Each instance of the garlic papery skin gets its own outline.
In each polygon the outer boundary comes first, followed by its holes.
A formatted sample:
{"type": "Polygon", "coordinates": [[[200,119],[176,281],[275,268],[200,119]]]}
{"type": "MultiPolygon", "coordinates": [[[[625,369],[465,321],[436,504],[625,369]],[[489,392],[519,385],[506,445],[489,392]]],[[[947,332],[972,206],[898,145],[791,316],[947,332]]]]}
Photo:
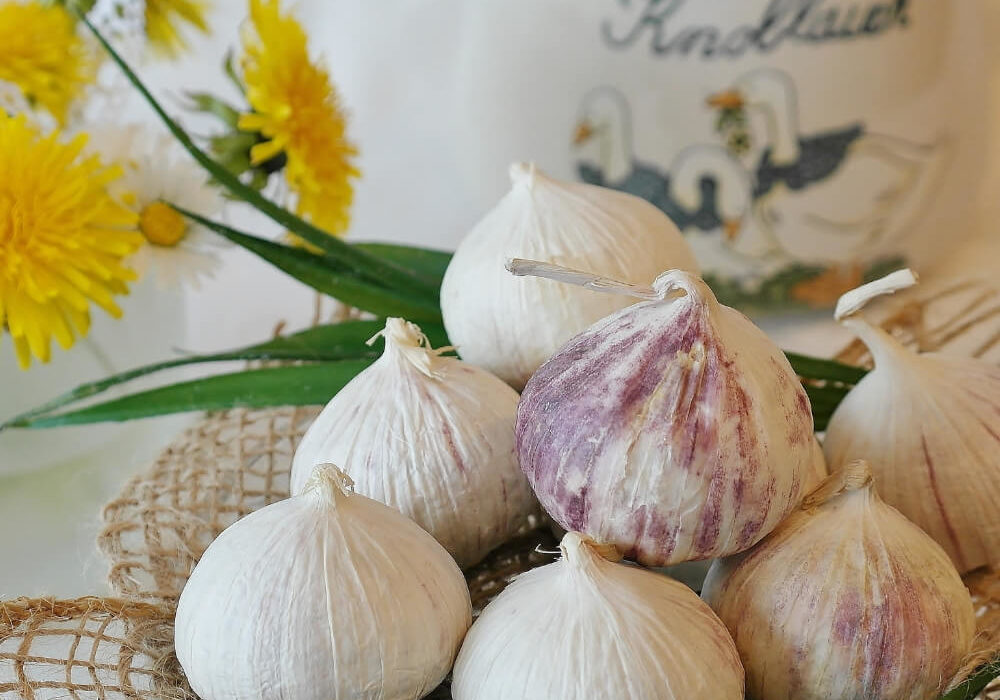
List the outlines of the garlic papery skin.
{"type": "Polygon", "coordinates": [[[829,474],[828,467],[822,445],[819,440],[814,438],[813,447],[812,475],[806,486],[806,492],[811,491],[817,487],[826,479],[829,474]]]}
{"type": "Polygon", "coordinates": [[[522,574],[483,611],[464,641],[453,673],[452,696],[455,700],[639,700],[689,700],[696,698],[739,700],[743,698],[743,670],[729,633],[708,607],[691,590],[667,577],[638,568],[605,560],[589,541],[574,532],[562,538],[562,560],[522,574]]]}
{"type": "MultiPolygon", "coordinates": [[[[982,360],[946,356],[934,353],[918,354],[903,346],[898,340],[854,314],[863,306],[863,299],[841,319],[870,349],[875,366],[849,393],[831,417],[823,445],[831,469],[862,457],[870,461],[881,496],[935,539],[943,547],[962,574],[981,566],[1000,563],[1000,454],[1000,368],[982,360]]],[[[868,297],[880,293],[877,287],[868,297]]]]}
{"type": "Polygon", "coordinates": [[[511,165],[512,189],[472,230],[459,245],[445,275],[441,290],[441,306],[447,333],[463,359],[490,371],[520,391],[534,370],[570,338],[599,319],[632,303],[624,298],[598,297],[542,279],[514,280],[504,271],[504,261],[511,257],[523,257],[587,269],[622,280],[646,282],[664,269],[677,268],[698,271],[696,260],[676,226],[656,207],[630,194],[586,184],[563,182],[546,176],[532,164],[511,165]]]}
{"type": "Polygon", "coordinates": [[[536,372],[523,392],[518,410],[517,441],[520,463],[544,508],[560,526],[616,546],[629,558],[654,567],[727,555],[749,548],[767,534],[802,500],[813,474],[816,456],[811,409],[805,391],[781,351],[741,313],[720,304],[700,277],[677,269],[661,274],[649,290],[583,273],[525,261],[510,261],[515,273],[543,274],[596,289],[648,299],[605,318],[571,340],[536,372]]]}
{"type": "Polygon", "coordinates": [[[747,673],[747,697],[756,700],[928,700],[938,697],[970,651],[976,626],[970,596],[945,552],[927,535],[877,496],[868,463],[856,462],[835,473],[768,537],[747,552],[714,563],[702,594],[732,633],[747,673]]]}
{"type": "Polygon", "coordinates": [[[179,661],[194,691],[205,700],[328,700],[341,697],[362,700],[417,700],[435,688],[448,673],[471,619],[471,604],[466,582],[451,556],[429,535],[398,511],[351,492],[349,477],[331,465],[323,465],[301,495],[265,507],[232,524],[208,547],[181,593],[176,616],[175,645],[179,661]]]}
{"type": "Polygon", "coordinates": [[[358,375],[331,400],[305,434],[294,455],[291,479],[292,494],[302,490],[315,464],[329,462],[340,464],[353,476],[356,492],[400,510],[434,536],[464,568],[472,565],[516,533],[538,509],[537,501],[517,463],[514,445],[514,426],[518,396],[513,389],[486,371],[432,350],[418,327],[399,318],[389,318],[384,333],[385,351],[378,361],[358,375]]]}

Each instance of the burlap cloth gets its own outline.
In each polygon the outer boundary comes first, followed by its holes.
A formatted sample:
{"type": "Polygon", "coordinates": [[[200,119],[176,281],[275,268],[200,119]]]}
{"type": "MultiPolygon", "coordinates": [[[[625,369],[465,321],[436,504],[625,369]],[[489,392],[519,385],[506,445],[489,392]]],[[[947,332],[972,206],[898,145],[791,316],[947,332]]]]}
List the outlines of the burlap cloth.
{"type": "MultiPolygon", "coordinates": [[[[213,538],[243,515],[288,496],[289,471],[294,448],[319,408],[312,407],[228,411],[207,416],[175,441],[150,468],[129,482],[103,512],[105,526],[97,544],[109,561],[109,583],[116,597],[69,600],[19,599],[0,604],[0,700],[64,698],[194,699],[172,652],[172,621],[175,602],[192,568],[213,538]]],[[[931,290],[898,306],[883,324],[908,342],[926,349],[947,348],[1000,361],[1000,296],[990,287],[967,284],[945,290],[931,290]]],[[[475,609],[480,610],[516,574],[554,559],[557,543],[546,527],[538,523],[467,574],[475,609]]],[[[1000,575],[980,570],[965,578],[977,604],[981,631],[979,646],[985,656],[995,650],[1000,636],[1000,575]]],[[[855,344],[841,354],[842,359],[860,363],[868,361],[863,348],[855,344]]],[[[446,683],[429,698],[450,698],[446,683]]],[[[1000,689],[980,697],[1000,698],[1000,689]]]]}

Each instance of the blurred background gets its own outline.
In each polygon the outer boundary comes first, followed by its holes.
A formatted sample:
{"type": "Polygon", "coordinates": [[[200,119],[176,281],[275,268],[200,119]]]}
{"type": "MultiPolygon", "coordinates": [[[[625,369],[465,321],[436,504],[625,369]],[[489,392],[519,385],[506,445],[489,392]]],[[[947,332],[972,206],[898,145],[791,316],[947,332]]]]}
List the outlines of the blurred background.
{"type": "MultiPolygon", "coordinates": [[[[734,303],[746,309],[785,348],[829,357],[848,340],[830,318],[829,306],[838,294],[879,270],[908,262],[926,276],[973,275],[999,280],[995,194],[1000,175],[1000,49],[991,38],[1000,27],[1000,6],[985,0],[885,2],[827,1],[807,22],[773,8],[781,4],[753,1],[646,2],[505,0],[501,2],[302,0],[287,5],[307,28],[310,54],[323,60],[348,115],[348,135],[360,150],[349,238],[404,242],[450,250],[507,190],[507,163],[528,159],[560,178],[588,180],[645,196],[664,208],[688,235],[706,272],[734,303]],[[693,178],[696,201],[679,186],[684,176],[693,178]],[[713,212],[689,216],[712,197],[713,212]],[[763,191],[761,183],[783,179],[786,186],[763,191]]],[[[0,434],[0,597],[102,593],[106,571],[94,548],[100,508],[194,418],[177,416],[113,425],[0,434]]],[[[218,251],[219,264],[197,287],[140,281],[122,302],[122,320],[96,312],[91,335],[68,352],[56,350],[50,363],[19,370],[11,343],[0,336],[0,421],[91,379],[187,351],[207,352],[260,342],[276,331],[306,327],[318,316],[315,293],[239,248],[218,251]]],[[[241,98],[221,68],[229,52],[239,45],[248,7],[241,0],[215,0],[207,14],[208,34],[190,33],[189,47],[174,60],[137,59],[137,71],[173,114],[196,136],[211,135],[220,122],[185,109],[187,91],[199,91],[237,102],[241,98]]],[[[109,64],[101,72],[111,96],[102,127],[138,123],[163,131],[148,108],[109,64]]],[[[222,218],[239,228],[277,239],[282,230],[244,206],[227,205],[222,218]]],[[[318,310],[323,318],[337,306],[325,299],[318,310]]],[[[286,196],[279,184],[267,190],[274,197],[286,196]]]]}

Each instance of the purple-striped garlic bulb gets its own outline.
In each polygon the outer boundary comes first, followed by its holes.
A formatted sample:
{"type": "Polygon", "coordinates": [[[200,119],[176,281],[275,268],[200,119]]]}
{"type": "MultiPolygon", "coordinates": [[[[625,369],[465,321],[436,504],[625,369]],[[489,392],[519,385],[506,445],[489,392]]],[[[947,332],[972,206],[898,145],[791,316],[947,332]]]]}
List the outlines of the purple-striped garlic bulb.
{"type": "Polygon", "coordinates": [[[944,691],[969,654],[976,627],[970,595],[944,550],[915,525],[877,496],[868,463],[858,460],[831,476],[769,536],[750,550],[713,564],[702,594],[732,633],[746,671],[747,697],[757,700],[932,700],[944,691]]]}
{"type": "Polygon", "coordinates": [[[848,293],[838,305],[837,317],[868,346],[875,366],[847,395],[830,420],[823,445],[831,470],[861,457],[870,460],[877,485],[884,499],[925,531],[943,547],[962,574],[981,566],[1000,563],[1000,398],[1000,367],[983,360],[912,351],[880,328],[870,324],[857,314],[871,298],[916,284],[916,276],[907,269],[848,293]]]}
{"type": "Polygon", "coordinates": [[[749,548],[771,531],[804,497],[816,466],[812,416],[807,396],[782,352],[741,313],[720,304],[705,283],[694,274],[674,269],[660,275],[651,288],[642,288],[555,266],[516,260],[508,262],[512,273],[540,275],[610,293],[627,294],[645,299],[596,323],[572,339],[541,367],[527,384],[519,403],[516,436],[520,464],[545,509],[560,526],[619,548],[625,556],[651,567],[729,555],[749,548]]]}

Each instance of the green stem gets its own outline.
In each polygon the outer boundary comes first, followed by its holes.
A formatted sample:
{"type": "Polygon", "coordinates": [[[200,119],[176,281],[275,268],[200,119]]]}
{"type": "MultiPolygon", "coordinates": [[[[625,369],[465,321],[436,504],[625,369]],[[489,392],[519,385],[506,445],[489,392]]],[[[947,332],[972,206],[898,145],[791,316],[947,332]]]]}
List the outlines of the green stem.
{"type": "Polygon", "coordinates": [[[135,73],[83,14],[79,19],[85,24],[172,134],[201,166],[236,197],[246,202],[279,224],[376,283],[401,292],[436,300],[437,288],[434,281],[414,272],[367,254],[339,240],[264,197],[254,189],[244,184],[223,166],[198,147],[181,126],[170,117],[135,73]]]}

